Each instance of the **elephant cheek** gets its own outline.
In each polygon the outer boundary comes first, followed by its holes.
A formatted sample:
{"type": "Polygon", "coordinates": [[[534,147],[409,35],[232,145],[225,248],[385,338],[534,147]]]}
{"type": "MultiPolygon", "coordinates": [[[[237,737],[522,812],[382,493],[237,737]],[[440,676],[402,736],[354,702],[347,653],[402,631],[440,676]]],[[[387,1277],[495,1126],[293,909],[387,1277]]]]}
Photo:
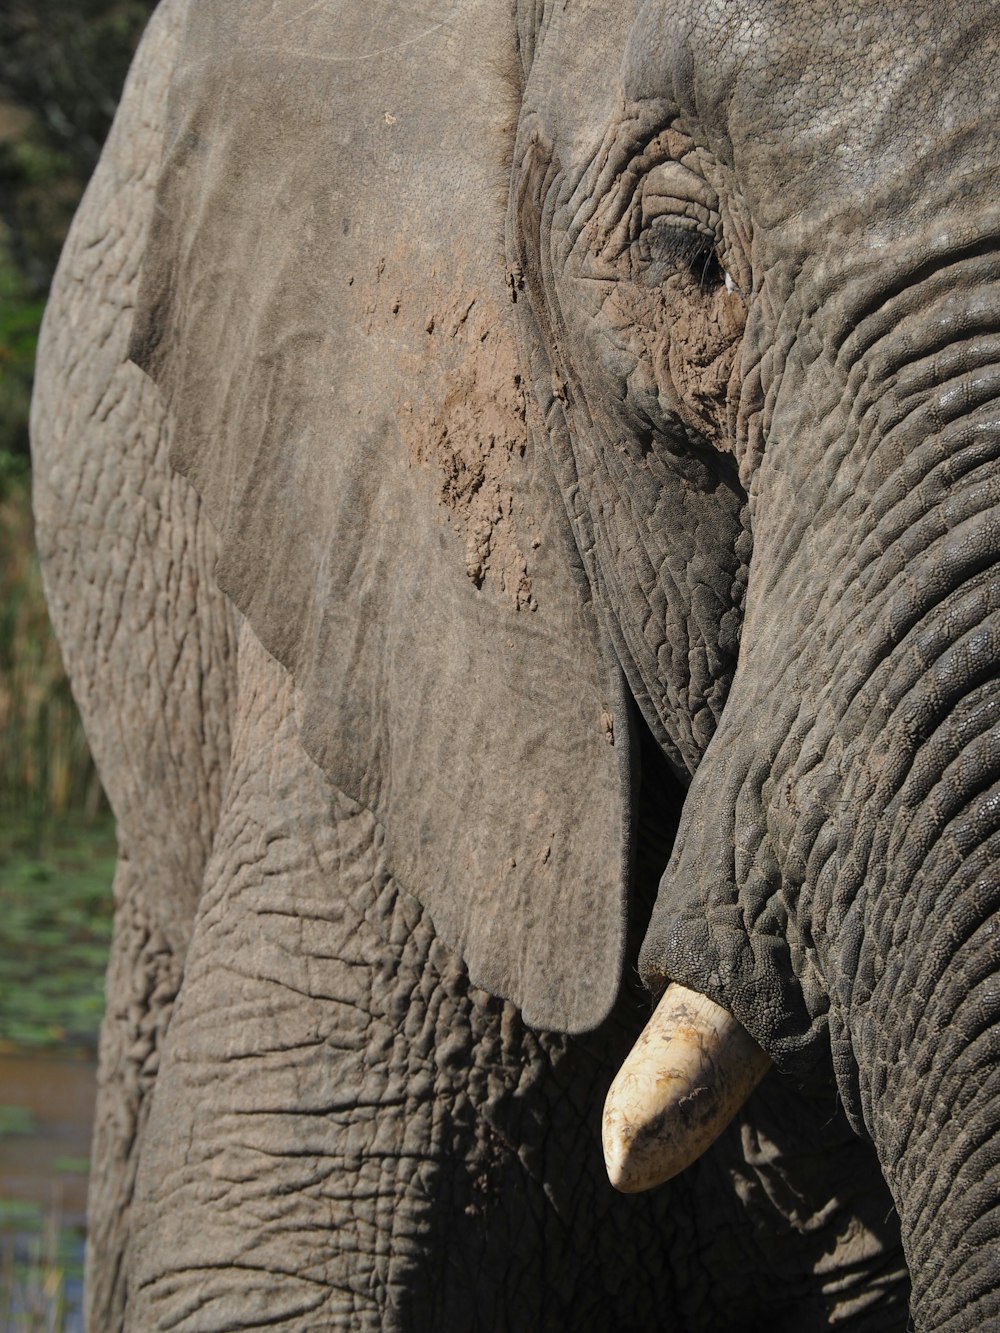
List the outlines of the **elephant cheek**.
{"type": "Polygon", "coordinates": [[[741,385],[740,348],[747,315],[739,295],[723,286],[703,292],[688,274],[675,274],[662,287],[650,288],[634,283],[616,283],[601,309],[611,341],[627,350],[632,367],[627,391],[639,400],[645,393],[655,398],[663,421],[677,420],[698,439],[721,452],[731,452],[734,435],[733,418],[741,385]]]}
{"type": "Polygon", "coordinates": [[[655,359],[657,377],[669,411],[671,406],[687,427],[722,451],[731,450],[734,437],[732,418],[740,385],[740,345],[745,323],[745,308],[736,293],[720,286],[697,301],[676,302],[664,310],[663,335],[655,359]]]}

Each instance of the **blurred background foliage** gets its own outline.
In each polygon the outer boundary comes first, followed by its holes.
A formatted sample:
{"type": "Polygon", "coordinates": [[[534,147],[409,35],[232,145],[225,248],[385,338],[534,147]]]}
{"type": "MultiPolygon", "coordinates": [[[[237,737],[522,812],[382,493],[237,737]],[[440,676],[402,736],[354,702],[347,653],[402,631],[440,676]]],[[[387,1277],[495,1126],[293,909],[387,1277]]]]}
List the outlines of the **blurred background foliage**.
{"type": "Polygon", "coordinates": [[[134,48],[154,6],[152,0],[2,0],[0,7],[0,808],[95,814],[101,802],[100,790],[47,623],[32,539],[28,421],[33,368],[39,325],[52,276],[71,218],[106,137],[134,48]]]}
{"type": "Polygon", "coordinates": [[[103,975],[111,929],[111,885],[115,856],[113,828],[48,623],[33,538],[30,503],[29,408],[38,331],[51,279],[69,224],[110,126],[130,59],[156,0],[0,0],[0,1331],[81,1333],[82,1202],[65,1206],[86,1180],[85,1146],[92,1098],[92,1067],[87,1061],[66,1065],[68,1053],[93,1055],[103,1004],[103,975]],[[64,1086],[83,1087],[81,1110],[67,1111],[64,1097],[43,1091],[58,1070],[64,1086]],[[71,1128],[81,1138],[77,1157],[63,1158],[53,1148],[71,1128]]]}

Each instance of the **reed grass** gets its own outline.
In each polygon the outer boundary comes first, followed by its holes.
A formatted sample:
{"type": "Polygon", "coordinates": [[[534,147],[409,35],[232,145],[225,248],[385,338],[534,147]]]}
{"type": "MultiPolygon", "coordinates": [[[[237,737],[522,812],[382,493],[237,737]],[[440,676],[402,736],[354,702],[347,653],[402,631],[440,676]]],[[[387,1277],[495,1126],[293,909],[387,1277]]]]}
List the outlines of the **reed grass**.
{"type": "Polygon", "coordinates": [[[0,481],[0,807],[20,811],[38,810],[58,814],[73,810],[93,816],[102,809],[103,795],[64,671],[59,649],[49,624],[33,537],[28,477],[24,474],[0,481]]]}
{"type": "Polygon", "coordinates": [[[0,1333],[75,1333],[82,1328],[82,1317],[78,1306],[79,1290],[82,1279],[82,1239],[78,1232],[65,1226],[57,1200],[44,1212],[35,1205],[0,1200],[0,1333]],[[77,1302],[70,1299],[69,1285],[74,1285],[77,1302]]]}

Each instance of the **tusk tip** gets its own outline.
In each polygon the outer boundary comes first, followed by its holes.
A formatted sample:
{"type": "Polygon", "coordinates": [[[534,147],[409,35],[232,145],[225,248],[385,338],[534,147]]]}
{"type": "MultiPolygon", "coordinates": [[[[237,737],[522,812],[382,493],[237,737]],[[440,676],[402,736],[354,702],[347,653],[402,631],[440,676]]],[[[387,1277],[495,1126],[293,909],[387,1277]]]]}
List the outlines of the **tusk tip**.
{"type": "Polygon", "coordinates": [[[619,1139],[611,1143],[606,1136],[604,1143],[604,1156],[609,1182],[616,1191],[625,1194],[630,1194],[642,1192],[670,1178],[675,1172],[665,1175],[661,1172],[652,1177],[648,1169],[644,1169],[641,1158],[630,1152],[629,1145],[619,1139]]]}
{"type": "Polygon", "coordinates": [[[621,1134],[618,1125],[610,1125],[606,1114],[602,1134],[604,1158],[609,1180],[613,1188],[622,1193],[637,1193],[642,1187],[636,1177],[635,1163],[630,1158],[628,1140],[621,1134]]]}
{"type": "Polygon", "coordinates": [[[642,1123],[628,1113],[634,1099],[629,1090],[616,1083],[608,1097],[603,1118],[602,1137],[605,1164],[610,1184],[619,1192],[628,1194],[642,1192],[663,1183],[679,1174],[699,1155],[698,1151],[685,1151],[686,1143],[680,1142],[672,1126],[657,1115],[642,1123]]]}
{"type": "Polygon", "coordinates": [[[601,1127],[606,1168],[611,1186],[623,1193],[638,1193],[664,1183],[691,1165],[721,1133],[771,1065],[768,1057],[730,1015],[706,998],[674,984],[667,991],[609,1089],[601,1127]]]}

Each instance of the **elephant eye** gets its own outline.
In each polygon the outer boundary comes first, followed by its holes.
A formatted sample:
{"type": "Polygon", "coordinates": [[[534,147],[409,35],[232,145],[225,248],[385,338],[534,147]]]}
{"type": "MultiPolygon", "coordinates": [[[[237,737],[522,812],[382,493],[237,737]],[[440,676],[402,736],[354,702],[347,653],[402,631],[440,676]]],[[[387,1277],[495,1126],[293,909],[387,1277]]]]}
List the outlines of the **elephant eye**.
{"type": "Polygon", "coordinates": [[[725,285],[728,290],[734,290],[731,279],[723,267],[714,246],[706,246],[696,257],[690,266],[692,274],[697,280],[702,290],[714,287],[725,285]]]}
{"type": "Polygon", "coordinates": [[[644,283],[658,286],[679,275],[687,282],[693,282],[702,293],[724,285],[728,291],[735,291],[735,285],[719,259],[714,237],[697,228],[660,223],[647,229],[639,241],[638,266],[642,271],[644,283]]]}
{"type": "Polygon", "coordinates": [[[627,251],[613,293],[605,299],[601,313],[609,324],[614,346],[631,351],[641,371],[630,371],[630,386],[655,385],[656,408],[644,407],[646,418],[660,422],[664,439],[680,420],[688,442],[693,438],[724,452],[730,450],[730,389],[748,309],[746,298],[729,273],[719,253],[721,227],[665,209],[638,232],[627,251]]]}

